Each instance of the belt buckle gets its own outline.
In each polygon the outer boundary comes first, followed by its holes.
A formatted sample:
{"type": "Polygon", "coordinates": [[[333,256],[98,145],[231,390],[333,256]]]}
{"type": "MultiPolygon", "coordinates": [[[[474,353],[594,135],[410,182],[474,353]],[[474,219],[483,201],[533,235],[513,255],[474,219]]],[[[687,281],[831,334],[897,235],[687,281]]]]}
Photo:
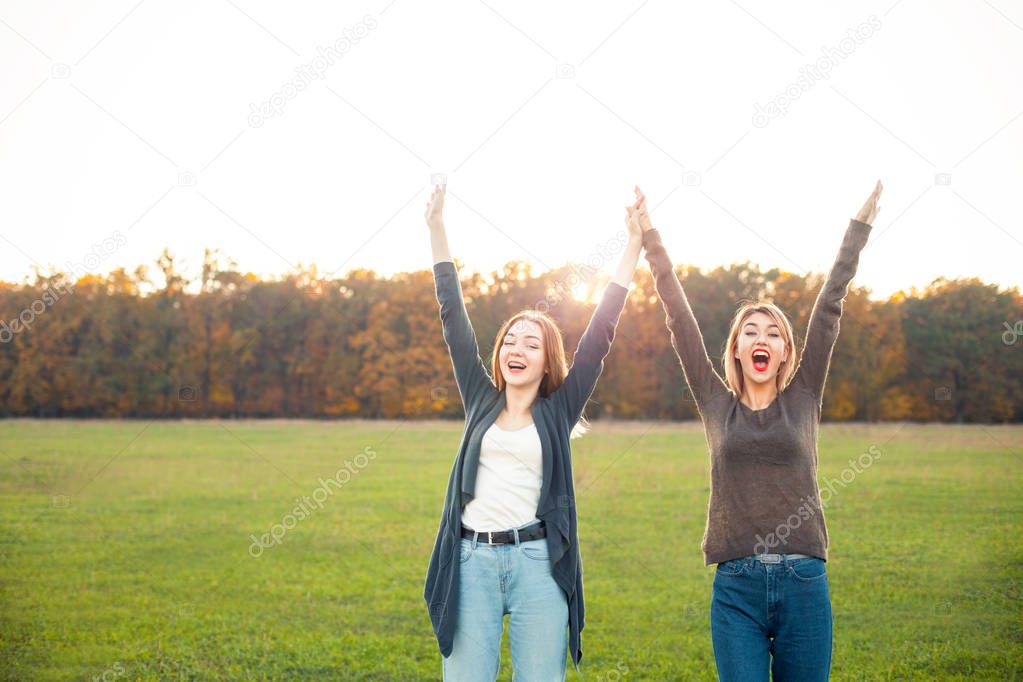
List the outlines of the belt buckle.
{"type": "Polygon", "coordinates": [[[493,534],[492,531],[488,531],[487,534],[488,539],[487,542],[488,545],[494,545],[492,537],[493,534]]]}
{"type": "Polygon", "coordinates": [[[756,555],[756,559],[763,563],[772,564],[776,564],[781,563],[783,559],[782,555],[778,554],[759,554],[761,555],[756,555]]]}

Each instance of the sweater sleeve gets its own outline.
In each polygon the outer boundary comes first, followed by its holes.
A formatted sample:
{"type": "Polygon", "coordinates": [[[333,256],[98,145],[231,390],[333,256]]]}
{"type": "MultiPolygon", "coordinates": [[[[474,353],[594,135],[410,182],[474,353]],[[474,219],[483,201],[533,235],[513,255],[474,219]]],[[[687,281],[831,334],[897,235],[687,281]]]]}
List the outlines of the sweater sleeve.
{"type": "Polygon", "coordinates": [[[457,271],[453,262],[443,261],[434,265],[434,272],[437,298],[440,305],[440,315],[442,322],[444,339],[448,347],[456,381],[463,404],[466,407],[475,402],[484,390],[493,387],[493,383],[479,355],[478,343],[466,310],[457,271]]]}
{"type": "Polygon", "coordinates": [[[666,314],[666,324],[670,332],[671,342],[681,363],[685,379],[702,414],[711,401],[729,393],[727,386],[715,369],[707,353],[699,326],[657,230],[653,229],[645,232],[643,236],[644,253],[653,273],[656,289],[666,314]]]}
{"type": "Polygon", "coordinates": [[[563,383],[551,396],[567,416],[569,424],[574,424],[578,421],[604,367],[604,360],[610,349],[620,315],[624,307],[628,289],[612,281],[607,287],[600,303],[595,310],[585,331],[581,337],[574,356],[572,365],[563,383]]]}
{"type": "Polygon", "coordinates": [[[871,225],[851,219],[836,260],[815,302],[809,320],[804,347],[800,363],[792,380],[793,384],[801,385],[815,396],[820,407],[830,360],[839,332],[843,303],[849,284],[857,269],[859,256],[871,231],[871,225]]]}

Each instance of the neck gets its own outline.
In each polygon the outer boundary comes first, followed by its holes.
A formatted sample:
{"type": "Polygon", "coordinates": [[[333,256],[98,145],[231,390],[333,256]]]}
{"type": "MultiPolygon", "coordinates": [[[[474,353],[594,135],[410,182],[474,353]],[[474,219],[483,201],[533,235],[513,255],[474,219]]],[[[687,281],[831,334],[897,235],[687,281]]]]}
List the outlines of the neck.
{"type": "Polygon", "coordinates": [[[743,402],[752,409],[761,409],[767,406],[776,398],[778,391],[774,381],[762,384],[751,381],[747,378],[744,383],[743,402]]]}
{"type": "Polygon", "coordinates": [[[526,386],[514,386],[505,384],[505,410],[509,415],[516,416],[525,416],[530,414],[532,404],[538,394],[538,385],[526,386]]]}

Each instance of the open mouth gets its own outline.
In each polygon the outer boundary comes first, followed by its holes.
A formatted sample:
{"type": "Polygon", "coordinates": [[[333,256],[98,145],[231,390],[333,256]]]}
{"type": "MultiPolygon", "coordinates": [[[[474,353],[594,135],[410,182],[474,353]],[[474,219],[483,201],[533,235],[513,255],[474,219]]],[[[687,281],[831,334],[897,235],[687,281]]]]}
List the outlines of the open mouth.
{"type": "Polygon", "coordinates": [[[754,369],[759,372],[763,372],[767,370],[770,360],[770,355],[768,351],[761,349],[755,349],[752,354],[752,360],[754,369]]]}
{"type": "Polygon", "coordinates": [[[509,371],[514,374],[520,373],[525,371],[526,367],[525,363],[516,360],[508,361],[507,367],[509,371]]]}

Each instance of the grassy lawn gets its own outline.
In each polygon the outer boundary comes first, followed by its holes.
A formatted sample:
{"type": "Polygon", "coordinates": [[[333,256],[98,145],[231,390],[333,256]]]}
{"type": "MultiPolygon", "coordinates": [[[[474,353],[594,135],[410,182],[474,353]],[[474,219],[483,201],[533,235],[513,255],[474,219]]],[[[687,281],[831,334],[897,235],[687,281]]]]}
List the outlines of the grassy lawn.
{"type": "MultiPolygon", "coordinates": [[[[13,680],[256,679],[440,680],[440,659],[422,597],[423,583],[461,422],[296,422],[13,421],[0,422],[0,678],[13,680]],[[252,544],[302,504],[308,512],[274,544],[252,544]],[[309,497],[349,462],[329,496],[309,497]]],[[[829,580],[835,616],[834,680],[1023,680],[1023,426],[826,425],[821,428],[821,476],[838,479],[851,460],[873,447],[881,454],[832,495],[826,511],[831,541],[829,580]]],[[[708,491],[706,444],[699,424],[596,422],[592,432],[573,446],[587,604],[581,673],[569,669],[568,680],[714,680],[708,613],[713,570],[704,566],[700,549],[708,491]]],[[[512,679],[506,638],[500,680],[512,679]]]]}

